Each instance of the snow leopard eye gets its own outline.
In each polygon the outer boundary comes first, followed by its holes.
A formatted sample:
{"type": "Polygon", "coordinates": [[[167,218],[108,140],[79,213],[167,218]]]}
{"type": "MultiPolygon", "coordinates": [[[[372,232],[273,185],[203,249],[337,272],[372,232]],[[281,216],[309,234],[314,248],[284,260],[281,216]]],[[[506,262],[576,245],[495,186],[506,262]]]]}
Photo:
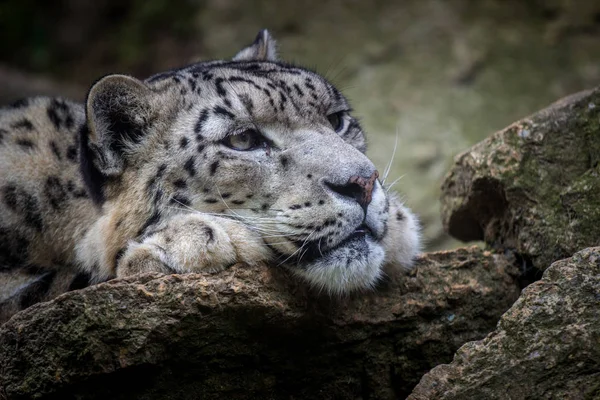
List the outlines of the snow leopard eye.
{"type": "Polygon", "coordinates": [[[238,134],[230,135],[225,138],[222,142],[223,144],[232,149],[240,151],[250,151],[265,146],[266,142],[261,134],[257,131],[252,129],[248,129],[238,134]]]}
{"type": "Polygon", "coordinates": [[[338,113],[334,113],[327,116],[328,120],[333,128],[336,132],[340,132],[342,129],[344,125],[344,112],[336,112],[338,113]]]}

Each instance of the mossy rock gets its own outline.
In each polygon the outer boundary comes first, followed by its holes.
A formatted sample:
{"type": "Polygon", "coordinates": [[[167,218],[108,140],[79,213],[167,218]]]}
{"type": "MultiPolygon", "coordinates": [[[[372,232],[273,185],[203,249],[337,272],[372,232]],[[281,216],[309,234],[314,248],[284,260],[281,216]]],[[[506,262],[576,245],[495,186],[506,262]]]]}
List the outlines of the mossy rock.
{"type": "Polygon", "coordinates": [[[424,376],[408,399],[412,400],[493,399],[533,400],[546,399],[600,399],[600,247],[584,249],[568,259],[558,261],[546,270],[541,280],[527,287],[512,308],[503,315],[496,330],[483,340],[465,344],[456,354],[451,364],[438,366],[424,376]]]}
{"type": "Polygon", "coordinates": [[[554,261],[570,256],[580,249],[600,245],[600,88],[568,97],[539,112],[500,131],[456,157],[454,165],[442,184],[442,216],[445,229],[453,236],[461,240],[484,240],[495,248],[514,250],[522,257],[524,265],[530,263],[542,270],[554,261]]]}

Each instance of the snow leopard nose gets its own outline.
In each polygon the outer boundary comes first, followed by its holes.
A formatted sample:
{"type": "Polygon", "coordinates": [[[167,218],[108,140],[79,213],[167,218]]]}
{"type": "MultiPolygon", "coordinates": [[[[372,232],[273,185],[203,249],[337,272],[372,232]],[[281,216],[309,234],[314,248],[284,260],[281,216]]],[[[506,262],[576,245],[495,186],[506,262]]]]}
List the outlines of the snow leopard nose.
{"type": "Polygon", "coordinates": [[[379,176],[378,171],[374,171],[371,176],[367,178],[357,175],[351,176],[346,184],[342,185],[337,185],[326,181],[324,182],[327,187],[334,192],[344,197],[351,198],[358,202],[365,211],[372,199],[372,194],[376,181],[379,176]]]}

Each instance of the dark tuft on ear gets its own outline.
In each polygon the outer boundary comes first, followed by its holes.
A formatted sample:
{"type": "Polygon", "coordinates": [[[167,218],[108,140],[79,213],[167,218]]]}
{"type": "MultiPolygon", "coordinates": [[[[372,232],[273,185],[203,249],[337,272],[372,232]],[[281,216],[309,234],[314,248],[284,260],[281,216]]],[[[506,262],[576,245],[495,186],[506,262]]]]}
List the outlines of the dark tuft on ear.
{"type": "Polygon", "coordinates": [[[89,91],[86,102],[86,111],[87,123],[80,131],[80,169],[90,196],[98,205],[104,201],[103,188],[106,181],[121,174],[126,166],[130,155],[144,140],[156,118],[153,107],[155,95],[144,83],[132,77],[121,75],[109,75],[96,82],[89,91]]]}
{"type": "Polygon", "coordinates": [[[265,29],[259,32],[252,44],[241,50],[233,57],[233,61],[278,61],[276,42],[267,30],[265,29]]]}
{"type": "Polygon", "coordinates": [[[107,176],[115,176],[121,174],[126,162],[126,153],[141,143],[148,132],[149,127],[155,119],[152,101],[154,94],[144,83],[134,78],[122,75],[110,75],[101,79],[90,88],[86,104],[86,112],[89,131],[88,145],[95,153],[95,163],[101,173],[107,176]]]}

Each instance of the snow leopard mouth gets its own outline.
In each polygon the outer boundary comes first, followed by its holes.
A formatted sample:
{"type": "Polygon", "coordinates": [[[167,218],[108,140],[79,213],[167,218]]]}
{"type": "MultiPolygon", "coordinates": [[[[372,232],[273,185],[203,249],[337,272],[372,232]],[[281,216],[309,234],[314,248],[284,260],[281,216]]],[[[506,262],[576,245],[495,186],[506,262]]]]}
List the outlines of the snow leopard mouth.
{"type": "Polygon", "coordinates": [[[309,264],[319,259],[324,258],[341,249],[351,247],[355,249],[366,248],[367,246],[367,240],[374,242],[376,241],[374,232],[365,224],[361,224],[345,238],[334,246],[327,246],[323,244],[323,238],[318,239],[306,242],[302,241],[296,242],[300,249],[293,259],[298,264],[309,264]]]}

